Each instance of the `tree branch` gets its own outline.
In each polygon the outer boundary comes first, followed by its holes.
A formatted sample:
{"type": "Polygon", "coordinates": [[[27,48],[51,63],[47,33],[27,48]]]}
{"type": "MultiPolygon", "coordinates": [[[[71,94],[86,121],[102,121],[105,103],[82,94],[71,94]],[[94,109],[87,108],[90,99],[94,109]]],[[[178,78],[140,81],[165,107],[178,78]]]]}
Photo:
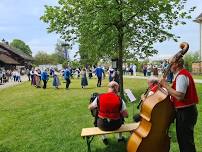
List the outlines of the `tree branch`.
{"type": "Polygon", "coordinates": [[[141,10],[137,12],[128,19],[126,20],[124,25],[125,25],[136,16],[143,11],[143,7],[141,10]]]}
{"type": "Polygon", "coordinates": [[[120,4],[118,0],[116,0],[117,4],[120,4]]]}
{"type": "Polygon", "coordinates": [[[100,35],[101,35],[107,31],[109,27],[110,28],[112,26],[109,25],[107,26],[103,29],[103,30],[98,33],[97,33],[92,37],[96,37],[100,35]]]}

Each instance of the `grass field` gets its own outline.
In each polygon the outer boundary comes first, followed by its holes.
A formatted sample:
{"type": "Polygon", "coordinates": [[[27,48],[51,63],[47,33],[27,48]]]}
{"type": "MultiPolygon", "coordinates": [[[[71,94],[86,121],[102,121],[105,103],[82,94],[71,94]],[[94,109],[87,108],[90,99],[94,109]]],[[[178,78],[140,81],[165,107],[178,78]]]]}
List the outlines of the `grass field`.
{"type": "MultiPolygon", "coordinates": [[[[62,83],[61,89],[55,90],[51,85],[50,81],[46,90],[34,88],[27,82],[20,85],[2,90],[0,90],[0,152],[83,152],[87,151],[86,142],[80,137],[81,129],[84,128],[93,126],[93,119],[87,108],[90,96],[94,92],[104,93],[107,89],[107,80],[104,80],[103,87],[99,88],[96,87],[96,79],[89,80],[89,85],[86,89],[81,89],[80,80],[76,79],[73,79],[69,90],[64,90],[64,83],[62,83]]],[[[92,151],[97,152],[124,152],[126,147],[123,143],[117,143],[115,135],[109,135],[109,146],[105,146],[99,137],[95,137],[94,141],[91,143],[92,151]]],[[[130,88],[138,99],[145,90],[147,85],[145,80],[125,79],[124,82],[125,88],[130,88]]],[[[202,112],[202,106],[198,105],[199,114],[198,121],[195,130],[195,139],[197,150],[198,152],[202,152],[202,147],[201,143],[202,139],[202,118],[201,114],[202,112]]],[[[170,134],[172,137],[171,152],[179,152],[175,134],[174,124],[171,125],[170,134]]],[[[127,103],[128,110],[130,115],[126,122],[132,122],[132,107],[131,103],[127,103]]],[[[202,99],[202,85],[197,85],[198,94],[202,99]]],[[[125,133],[125,137],[129,137],[129,133],[125,133]]],[[[136,108],[137,102],[135,106],[136,108]]]]}
{"type": "Polygon", "coordinates": [[[193,75],[193,78],[196,79],[202,79],[202,75],[193,75]]]}

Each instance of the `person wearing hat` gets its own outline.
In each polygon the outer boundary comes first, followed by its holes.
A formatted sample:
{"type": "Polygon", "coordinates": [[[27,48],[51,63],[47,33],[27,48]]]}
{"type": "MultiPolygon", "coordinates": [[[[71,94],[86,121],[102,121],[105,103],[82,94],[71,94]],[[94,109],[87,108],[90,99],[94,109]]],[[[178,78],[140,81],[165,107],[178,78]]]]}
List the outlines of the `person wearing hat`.
{"type": "MultiPolygon", "coordinates": [[[[127,111],[125,102],[118,96],[119,85],[117,82],[113,81],[111,81],[108,85],[108,89],[107,93],[100,94],[88,107],[89,110],[91,110],[95,108],[98,108],[98,118],[97,125],[101,130],[106,131],[110,131],[119,129],[123,123],[123,119],[124,117],[128,117],[128,113],[127,111]]],[[[103,140],[104,144],[108,144],[108,140],[107,140],[106,136],[103,136],[103,140]]],[[[121,134],[119,134],[118,141],[124,141],[124,136],[123,138],[121,134]]]]}
{"type": "Polygon", "coordinates": [[[196,152],[196,150],[194,140],[194,127],[197,121],[198,112],[197,109],[196,105],[199,102],[197,93],[194,81],[191,74],[183,67],[184,63],[184,59],[180,59],[177,63],[173,63],[171,67],[171,73],[172,71],[175,75],[175,79],[171,88],[167,83],[165,79],[161,79],[161,85],[165,88],[166,88],[171,97],[171,101],[172,101],[175,107],[176,113],[176,128],[177,138],[179,146],[180,152],[196,152]]]}

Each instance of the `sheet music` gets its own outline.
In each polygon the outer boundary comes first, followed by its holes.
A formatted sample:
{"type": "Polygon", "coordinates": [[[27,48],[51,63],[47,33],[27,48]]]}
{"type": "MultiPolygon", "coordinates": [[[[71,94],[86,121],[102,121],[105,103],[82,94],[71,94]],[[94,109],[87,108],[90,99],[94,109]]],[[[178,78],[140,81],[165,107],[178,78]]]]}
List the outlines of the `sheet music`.
{"type": "Polygon", "coordinates": [[[136,99],[134,95],[133,94],[130,89],[125,89],[124,91],[127,95],[130,101],[130,102],[134,102],[136,99]]]}

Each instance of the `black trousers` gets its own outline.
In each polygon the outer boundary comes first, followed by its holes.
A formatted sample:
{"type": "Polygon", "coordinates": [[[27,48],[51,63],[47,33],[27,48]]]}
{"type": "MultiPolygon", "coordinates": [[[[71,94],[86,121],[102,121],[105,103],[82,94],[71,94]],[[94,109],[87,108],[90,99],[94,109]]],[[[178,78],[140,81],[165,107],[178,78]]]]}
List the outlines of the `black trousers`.
{"type": "Polygon", "coordinates": [[[97,125],[101,130],[106,131],[111,131],[119,129],[123,123],[123,119],[113,120],[109,120],[105,118],[106,119],[98,118],[97,123],[97,125]]]}
{"type": "Polygon", "coordinates": [[[66,89],[68,89],[71,82],[69,78],[67,78],[66,81],[66,89]]]}
{"type": "Polygon", "coordinates": [[[197,121],[198,112],[195,104],[194,106],[192,106],[184,108],[180,108],[176,110],[176,128],[177,138],[180,150],[180,152],[196,152],[196,150],[194,140],[194,127],[197,121]]]}
{"type": "Polygon", "coordinates": [[[43,88],[46,89],[47,87],[47,80],[43,80],[43,85],[44,83],[43,88]]]}
{"type": "Polygon", "coordinates": [[[98,77],[97,87],[101,87],[102,77],[98,77]]]}

